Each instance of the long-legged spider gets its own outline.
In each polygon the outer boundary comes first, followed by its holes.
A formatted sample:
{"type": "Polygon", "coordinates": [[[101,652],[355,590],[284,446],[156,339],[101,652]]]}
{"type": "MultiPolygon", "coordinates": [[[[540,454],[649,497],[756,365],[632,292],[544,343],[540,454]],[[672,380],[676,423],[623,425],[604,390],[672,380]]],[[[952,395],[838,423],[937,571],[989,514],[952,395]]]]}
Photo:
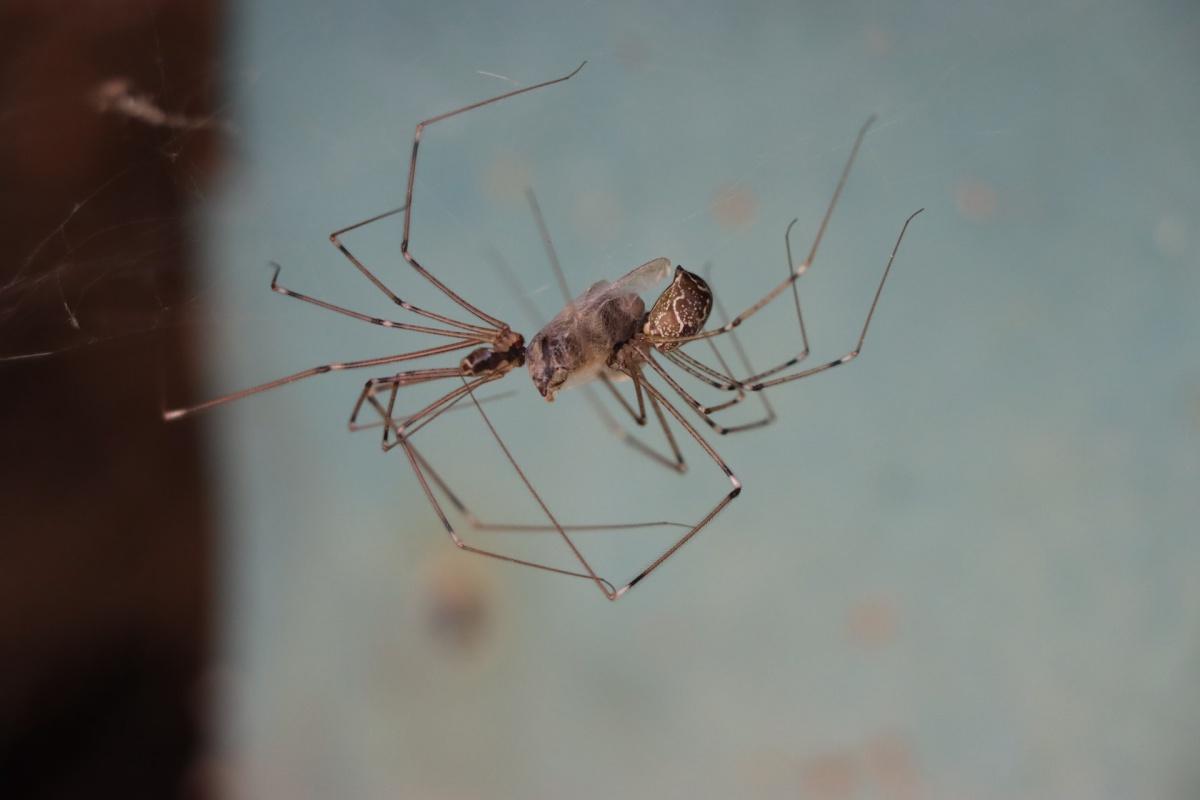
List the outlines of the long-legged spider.
{"type": "Polygon", "coordinates": [[[774,420],[774,411],[762,393],[764,416],[739,426],[723,427],[712,416],[767,388],[805,378],[847,363],[859,355],[880,296],[908,224],[920,211],[906,219],[891,251],[856,344],[843,356],[817,366],[790,372],[810,353],[795,282],[811,265],[872,117],[860,128],[806,259],[797,266],[792,259],[790,236],[794,219],[785,232],[787,276],[755,303],[717,327],[704,329],[714,305],[713,293],[700,276],[661,258],[649,261],[613,282],[600,281],[572,300],[532,192],[529,198],[567,305],[526,344],[525,337],[446,286],[417,260],[409,248],[418,149],[425,130],[438,122],[490,104],[568,80],[582,70],[583,64],[567,75],[489,98],[420,122],[415,128],[404,205],[332,233],[329,240],[370,283],[403,310],[425,320],[421,324],[380,319],[287,289],[278,283],[278,265],[270,286],[276,292],[374,325],[449,339],[447,343],[400,354],[321,365],[189,407],[163,411],[168,421],[320,374],[394,364],[474,348],[455,366],[408,370],[366,381],[350,418],[350,429],[381,426],[383,449],[402,447],[421,487],[455,545],[462,550],[542,570],[591,580],[609,600],[616,600],[659,567],[739,495],[742,485],[730,467],[651,377],[665,385],[714,431],[724,434],[761,426],[774,420]],[[648,446],[616,422],[586,385],[590,400],[602,410],[606,423],[636,449],[681,473],[686,466],[668,420],[673,419],[729,479],[730,488],[700,520],[692,524],[661,522],[606,525],[561,525],[506,446],[474,391],[525,365],[537,390],[549,402],[562,390],[597,379],[614,395],[635,424],[644,426],[653,414],[672,452],[668,456],[648,446]],[[545,516],[546,523],[534,525],[499,525],[479,521],[414,446],[413,437],[421,429],[468,397],[507,460],[545,516]],[[402,256],[414,270],[477,321],[464,321],[418,307],[398,296],[345,246],[341,238],[347,232],[403,213],[402,256]],[[574,531],[673,525],[686,529],[675,542],[620,587],[599,576],[571,538],[574,531]],[[743,322],[791,287],[794,297],[802,349],[796,356],[765,370],[755,371],[733,332],[743,322]],[[560,536],[579,566],[567,569],[474,546],[456,533],[435,493],[434,488],[478,530],[543,530],[560,536]],[[683,351],[684,343],[728,335],[747,374],[737,378],[714,346],[719,369],[683,351]],[[418,410],[397,415],[395,405],[401,387],[448,379],[456,380],[457,386],[418,410]],[[660,358],[712,387],[736,394],[730,401],[704,406],[665,370],[660,358]],[[648,310],[641,296],[672,275],[669,284],[648,310]],[[636,408],[612,385],[615,378],[632,381],[636,408]],[[379,415],[379,422],[359,423],[360,413],[368,406],[379,415]]]}

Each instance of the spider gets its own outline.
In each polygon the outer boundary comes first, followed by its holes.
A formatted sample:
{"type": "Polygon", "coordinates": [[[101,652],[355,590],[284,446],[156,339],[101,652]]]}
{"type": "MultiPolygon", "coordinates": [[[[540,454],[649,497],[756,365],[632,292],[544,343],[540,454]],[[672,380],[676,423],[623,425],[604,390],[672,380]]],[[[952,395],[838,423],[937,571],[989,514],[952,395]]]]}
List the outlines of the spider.
{"type": "Polygon", "coordinates": [[[873,116],[859,130],[807,257],[797,266],[792,258],[790,238],[795,219],[785,229],[787,276],[750,307],[728,319],[705,279],[666,258],[654,258],[614,281],[600,281],[572,299],[534,194],[526,192],[566,305],[530,339],[446,286],[416,258],[409,248],[415,176],[421,139],[431,125],[491,104],[569,80],[588,62],[562,77],[510,91],[419,122],[414,133],[404,205],[330,233],[330,241],[371,284],[412,317],[404,322],[374,317],[287,289],[278,282],[281,267],[277,264],[269,287],[276,292],[376,326],[440,337],[447,343],[395,355],[325,364],[188,407],[163,411],[164,420],[173,420],[320,374],[383,366],[471,349],[455,366],[405,370],[366,381],[348,422],[351,430],[382,426],[382,447],[403,449],[422,489],[456,547],[471,553],[591,581],[610,600],[617,600],[652,573],[711,522],[741,492],[742,484],[729,466],[676,404],[682,402],[718,435],[769,425],[776,417],[762,390],[846,365],[860,354],[877,304],[908,225],[922,209],[907,217],[896,239],[854,348],[837,359],[790,372],[810,354],[795,283],[809,269],[873,116]],[[581,385],[595,406],[600,403],[588,384],[597,380],[614,395],[635,425],[644,426],[653,416],[672,452],[668,457],[642,442],[599,406],[609,428],[646,455],[681,473],[687,468],[668,420],[684,430],[729,480],[729,488],[698,522],[686,524],[663,522],[604,525],[561,525],[510,453],[475,391],[525,367],[537,391],[549,402],[566,389],[581,385]],[[413,444],[416,432],[468,398],[487,429],[547,520],[538,526],[489,524],[473,515],[413,444]],[[461,309],[465,320],[423,309],[399,297],[341,242],[347,232],[403,214],[401,253],[408,265],[461,309]],[[574,531],[667,525],[686,528],[675,542],[620,587],[597,574],[571,537],[574,531]],[[755,371],[733,330],[790,288],[794,297],[802,349],[794,356],[766,370],[755,371]],[[560,536],[579,568],[568,569],[471,545],[454,529],[434,488],[476,529],[545,531],[560,536]],[[718,368],[684,352],[685,343],[728,336],[746,374],[737,378],[714,345],[718,368]],[[395,404],[400,388],[435,381],[453,381],[457,385],[419,410],[397,414],[395,404]],[[735,396],[719,405],[704,406],[664,368],[666,361],[702,382],[735,396]],[[713,416],[753,395],[761,399],[763,416],[738,426],[724,427],[713,416]],[[618,379],[631,381],[635,400],[631,403],[613,385],[618,379]],[[647,310],[642,295],[670,280],[647,310]],[[725,322],[706,331],[714,306],[725,322]],[[378,422],[360,422],[360,415],[368,408],[378,415],[378,422]]]}

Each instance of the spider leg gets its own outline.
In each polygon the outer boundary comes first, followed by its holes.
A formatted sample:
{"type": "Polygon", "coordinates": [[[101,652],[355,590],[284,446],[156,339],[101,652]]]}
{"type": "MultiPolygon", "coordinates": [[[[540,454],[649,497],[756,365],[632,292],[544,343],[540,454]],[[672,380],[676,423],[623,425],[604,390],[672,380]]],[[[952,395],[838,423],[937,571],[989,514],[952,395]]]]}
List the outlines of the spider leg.
{"type": "Polygon", "coordinates": [[[642,358],[687,404],[693,408],[709,427],[719,434],[723,435],[765,426],[775,418],[773,414],[749,422],[731,426],[722,426],[712,417],[706,406],[702,404],[677,382],[647,351],[642,358]]]}
{"type": "MultiPolygon", "coordinates": [[[[383,444],[385,450],[399,446],[403,448],[422,489],[455,546],[464,551],[545,571],[587,579],[597,584],[608,598],[615,592],[612,584],[595,574],[580,555],[580,560],[587,571],[576,571],[517,557],[471,545],[458,534],[430,485],[431,478],[456,509],[465,513],[473,527],[483,528],[458,499],[415,447],[411,439],[419,430],[454,408],[459,401],[469,395],[511,463],[515,466],[515,462],[482,410],[482,401],[475,400],[473,389],[503,377],[507,373],[498,371],[469,380],[458,371],[447,368],[421,371],[375,379],[367,382],[356,404],[350,420],[352,431],[374,426],[378,423],[361,424],[356,421],[364,405],[369,405],[379,414],[385,430],[396,435],[395,441],[383,444]],[[394,417],[393,406],[398,387],[456,376],[463,380],[463,384],[399,421],[394,417]],[[389,403],[385,407],[374,395],[383,389],[390,391],[389,403]]],[[[615,527],[647,527],[677,523],[658,522],[615,527]]],[[[543,509],[555,525],[549,529],[566,535],[542,504],[543,509]]],[[[494,530],[510,530],[505,526],[487,526],[494,530]]],[[[534,496],[541,505],[540,497],[534,491],[534,496]]],[[[524,480],[524,475],[518,467],[518,472],[524,480]]]]}
{"type": "Polygon", "coordinates": [[[663,357],[701,382],[719,390],[737,392],[737,398],[720,404],[720,408],[727,407],[741,401],[745,395],[745,391],[736,380],[728,380],[726,376],[732,374],[723,358],[715,348],[715,344],[710,340],[705,340],[714,347],[714,352],[726,373],[720,372],[679,349],[662,352],[663,357]]]}
{"type": "MultiPolygon", "coordinates": [[[[483,531],[506,532],[556,532],[557,527],[547,524],[527,524],[493,523],[480,519],[453,491],[440,475],[419,452],[417,456],[422,468],[447,500],[472,528],[483,531]]],[[[564,531],[582,532],[641,529],[655,527],[667,527],[690,528],[690,524],[668,521],[650,521],[652,522],[624,523],[567,524],[561,526],[564,531]]]]}
{"type": "MultiPolygon", "coordinates": [[[[448,337],[460,340],[456,342],[393,356],[332,363],[315,367],[191,406],[163,410],[163,420],[170,421],[317,375],[328,372],[377,366],[436,355],[496,341],[495,332],[484,328],[474,328],[470,331],[460,331],[399,322],[366,315],[292,290],[280,285],[278,279],[282,266],[273,262],[274,270],[270,285],[271,291],[371,324],[387,328],[448,337]]],[[[426,315],[453,325],[459,323],[439,315],[426,315]]],[[[403,307],[420,312],[417,308],[395,298],[403,307]]]]}
{"type": "Polygon", "coordinates": [[[421,467],[421,458],[417,450],[406,438],[401,443],[422,488],[447,533],[458,549],[479,555],[544,571],[590,580],[597,584],[606,597],[610,597],[616,592],[611,583],[596,575],[589,568],[587,572],[574,571],[530,560],[518,558],[498,552],[477,547],[469,544],[457,533],[434,494],[421,467]]]}
{"type": "Polygon", "coordinates": [[[648,395],[659,402],[692,437],[712,460],[718,465],[731,482],[732,488],[699,522],[694,525],[678,540],[627,583],[615,592],[611,599],[616,600],[653,572],[701,530],[736,497],[740,494],[742,485],[730,468],[715,450],[660,391],[647,381],[643,381],[643,386],[648,395]]]}
{"type": "Polygon", "coordinates": [[[684,337],[647,337],[647,341],[652,344],[693,341],[727,334],[763,308],[785,291],[811,266],[830,219],[842,192],[866,132],[875,119],[873,115],[861,127],[856,137],[850,154],[844,166],[834,193],[828,205],[808,256],[802,264],[790,270],[790,274],[763,297],[725,324],[715,329],[684,337]]]}
{"type": "Polygon", "coordinates": [[[494,333],[492,329],[466,323],[448,317],[416,306],[404,300],[397,295],[357,258],[341,240],[342,235],[375,222],[391,217],[404,211],[406,207],[401,207],[374,216],[335,231],[329,235],[330,241],[347,260],[369,281],[394,303],[406,310],[427,318],[477,334],[485,336],[494,333]]]}
{"type": "Polygon", "coordinates": [[[261,384],[206,401],[192,406],[163,410],[163,419],[168,421],[228,403],[317,375],[344,370],[379,366],[441,354],[474,346],[474,341],[450,343],[417,351],[390,356],[332,363],[314,367],[261,384]]]}
{"type": "MultiPolygon", "coordinates": [[[[727,387],[726,376],[677,350],[661,354],[670,362],[701,381],[717,388],[727,387]]],[[[732,433],[766,426],[775,421],[776,415],[773,407],[763,392],[755,395],[760,402],[763,410],[762,415],[748,422],[718,429],[720,433],[732,433]]],[[[713,414],[727,410],[744,402],[750,395],[741,384],[735,384],[737,395],[730,400],[712,405],[699,404],[697,408],[705,418],[711,420],[713,414]]],[[[728,370],[728,366],[718,351],[716,356],[724,369],[728,370]]],[[[710,339],[709,344],[715,344],[710,339]]]]}
{"type": "MultiPolygon", "coordinates": [[[[393,433],[397,440],[412,436],[421,428],[454,405],[469,390],[462,386],[456,387],[418,410],[405,415],[399,423],[393,411],[399,388],[447,378],[464,378],[460,368],[438,368],[401,373],[368,380],[360,394],[348,423],[351,431],[356,431],[366,427],[358,423],[358,417],[365,402],[370,404],[384,421],[381,447],[386,453],[398,444],[390,438],[393,433]],[[389,391],[389,398],[386,408],[374,397],[380,391],[389,391]]],[[[501,378],[503,373],[489,373],[470,381],[473,387],[501,378]]]]}
{"type": "Polygon", "coordinates": [[[520,467],[480,404],[474,396],[472,383],[464,380],[464,387],[494,440],[532,497],[537,503],[555,531],[559,534],[581,567],[580,571],[569,570],[539,562],[517,558],[495,551],[483,549],[467,543],[455,530],[432,488],[423,467],[427,463],[411,443],[409,435],[405,433],[399,435],[398,444],[403,447],[421,486],[448,534],[458,548],[481,555],[542,570],[591,580],[609,600],[615,599],[616,591],[612,584],[597,574],[560,524],[520,467]]]}
{"type": "MultiPolygon", "coordinates": [[[[801,338],[802,350],[793,357],[776,366],[763,372],[755,373],[748,360],[743,356],[743,363],[747,370],[753,376],[746,381],[759,380],[798,364],[807,359],[811,352],[801,308],[797,285],[798,281],[792,281],[792,288],[795,307],[801,338]]],[[[788,274],[796,273],[790,242],[790,234],[798,219],[793,219],[785,230],[785,249],[788,274]]],[[[828,219],[828,212],[822,223],[822,227],[805,262],[810,263],[815,256],[816,248],[828,219]]],[[[742,348],[735,343],[739,350],[742,348]]],[[[721,310],[722,316],[726,313],[721,310]]]]}
{"type": "MultiPolygon", "coordinates": [[[[686,473],[687,465],[668,423],[657,401],[653,396],[649,397],[650,405],[671,451],[671,456],[665,455],[632,433],[616,419],[609,412],[592,387],[585,385],[580,387],[588,401],[607,429],[628,446],[677,473],[686,473]]],[[[602,383],[613,395],[637,425],[644,426],[647,420],[640,376],[633,378],[638,407],[636,412],[611,379],[602,374],[600,378],[602,383]]]]}
{"type": "Polygon", "coordinates": [[[419,146],[425,128],[441,121],[508,98],[568,80],[581,70],[586,61],[570,73],[564,76],[537,84],[508,92],[419,122],[416,127],[413,140],[403,213],[404,219],[401,252],[406,261],[420,274],[461,307],[481,320],[500,329],[507,327],[503,322],[479,309],[451,290],[423,267],[409,251],[414,185],[419,146]]]}
{"type": "MultiPolygon", "coordinates": [[[[386,410],[376,402],[376,406],[380,414],[380,420],[368,422],[359,422],[355,420],[349,424],[349,431],[354,432],[366,430],[378,429],[390,424],[384,415],[386,410]]],[[[480,403],[485,404],[498,401],[516,396],[517,392],[510,390],[485,397],[480,398],[480,403]]],[[[467,410],[470,406],[464,406],[457,400],[445,411],[460,411],[467,410]]],[[[405,418],[411,418],[416,412],[401,414],[405,418]]]]}
{"type": "Polygon", "coordinates": [[[885,284],[906,231],[912,220],[925,209],[919,209],[905,220],[890,253],[882,276],[874,294],[856,344],[851,350],[839,358],[812,368],[768,380],[762,378],[779,372],[788,367],[799,363],[802,357],[791,359],[769,370],[752,375],[739,381],[748,390],[757,392],[770,387],[811,376],[848,363],[853,360],[861,353],[868,330],[885,284]]]}
{"type": "Polygon", "coordinates": [[[892,267],[895,257],[908,225],[924,209],[920,209],[908,217],[904,223],[890,254],[882,277],[874,295],[855,347],[840,358],[822,365],[784,376],[765,381],[760,380],[746,387],[753,391],[759,391],[765,388],[807,377],[850,362],[860,354],[874,313],[876,309],[885,283],[892,267]]]}
{"type": "Polygon", "coordinates": [[[398,322],[370,316],[300,293],[279,285],[278,279],[282,266],[273,261],[274,272],[270,286],[271,290],[288,297],[306,302],[343,315],[382,327],[463,339],[482,344],[494,341],[490,332],[482,329],[477,332],[457,331],[398,322]]]}

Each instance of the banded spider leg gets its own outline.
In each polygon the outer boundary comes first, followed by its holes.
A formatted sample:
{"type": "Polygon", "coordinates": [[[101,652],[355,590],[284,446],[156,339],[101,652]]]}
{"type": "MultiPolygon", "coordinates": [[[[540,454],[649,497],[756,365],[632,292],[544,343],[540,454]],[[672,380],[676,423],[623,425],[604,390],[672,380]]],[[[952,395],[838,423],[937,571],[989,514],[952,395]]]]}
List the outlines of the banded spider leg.
{"type": "MultiPolygon", "coordinates": [[[[723,364],[724,371],[717,370],[692,357],[681,358],[676,350],[665,352],[664,356],[703,382],[722,390],[760,392],[768,388],[817,374],[850,362],[860,354],[871,322],[900,245],[911,221],[925,209],[919,209],[905,220],[892,248],[881,278],[874,294],[855,347],[839,358],[814,367],[778,377],[772,377],[804,361],[811,352],[796,286],[798,280],[812,265],[833,213],[840,198],[866,133],[877,118],[871,116],[859,130],[805,260],[799,266],[794,263],[790,238],[796,219],[789,223],[785,232],[785,249],[788,265],[788,276],[763,297],[736,316],[714,329],[680,337],[646,336],[646,342],[662,352],[665,346],[680,345],[703,339],[711,341],[718,336],[732,336],[735,329],[788,289],[792,289],[800,332],[802,349],[794,356],[768,369],[755,372],[743,358],[748,375],[738,378],[723,364]]],[[[647,362],[671,385],[711,428],[722,434],[735,430],[719,425],[710,414],[721,407],[704,406],[670,378],[651,357],[647,362]]]]}

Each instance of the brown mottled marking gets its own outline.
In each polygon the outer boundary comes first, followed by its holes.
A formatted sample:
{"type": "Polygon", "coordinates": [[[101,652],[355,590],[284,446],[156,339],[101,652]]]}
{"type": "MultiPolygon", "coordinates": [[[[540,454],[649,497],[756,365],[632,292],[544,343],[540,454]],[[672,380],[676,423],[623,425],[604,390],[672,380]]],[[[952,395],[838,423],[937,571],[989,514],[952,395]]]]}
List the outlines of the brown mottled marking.
{"type": "MultiPolygon", "coordinates": [[[[677,266],[673,280],[656,301],[647,316],[643,331],[648,336],[670,338],[691,336],[701,331],[707,320],[713,305],[712,293],[706,282],[697,275],[677,266]]],[[[679,342],[664,342],[656,345],[658,350],[666,352],[681,346],[679,342]]]]}

